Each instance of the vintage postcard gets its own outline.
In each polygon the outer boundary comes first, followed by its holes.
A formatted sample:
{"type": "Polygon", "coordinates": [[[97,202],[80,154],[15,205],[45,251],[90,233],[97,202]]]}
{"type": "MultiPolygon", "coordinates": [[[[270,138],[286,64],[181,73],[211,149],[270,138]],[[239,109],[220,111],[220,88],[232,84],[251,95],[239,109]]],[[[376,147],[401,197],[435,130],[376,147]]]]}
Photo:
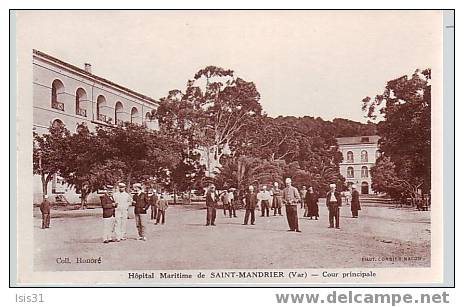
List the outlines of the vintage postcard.
{"type": "Polygon", "coordinates": [[[12,211],[17,230],[12,234],[18,255],[13,260],[15,285],[122,286],[380,285],[438,284],[443,281],[443,42],[443,11],[335,11],[104,11],[39,11],[12,11],[16,71],[17,151],[17,205],[12,211]]]}

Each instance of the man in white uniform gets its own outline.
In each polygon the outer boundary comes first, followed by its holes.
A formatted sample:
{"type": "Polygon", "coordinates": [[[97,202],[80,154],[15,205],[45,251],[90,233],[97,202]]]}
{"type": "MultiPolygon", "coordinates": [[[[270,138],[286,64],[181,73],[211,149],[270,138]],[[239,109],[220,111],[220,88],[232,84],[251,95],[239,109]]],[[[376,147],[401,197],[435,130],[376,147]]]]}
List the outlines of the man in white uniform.
{"type": "Polygon", "coordinates": [[[126,238],[126,227],[128,215],[128,209],[132,202],[132,198],[130,194],[126,192],[126,185],[123,183],[119,183],[118,188],[119,186],[119,191],[113,194],[113,198],[117,206],[115,211],[116,227],[116,241],[125,240],[126,238]]]}

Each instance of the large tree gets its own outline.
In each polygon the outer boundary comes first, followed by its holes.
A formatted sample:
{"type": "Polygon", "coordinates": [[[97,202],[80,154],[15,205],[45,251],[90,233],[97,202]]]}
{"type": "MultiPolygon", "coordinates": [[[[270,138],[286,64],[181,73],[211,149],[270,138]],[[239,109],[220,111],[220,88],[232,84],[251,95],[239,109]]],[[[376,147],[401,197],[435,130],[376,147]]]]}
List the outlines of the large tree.
{"type": "Polygon", "coordinates": [[[208,175],[212,175],[216,167],[220,165],[221,156],[233,152],[233,141],[239,134],[253,126],[257,119],[261,115],[262,109],[259,103],[260,96],[254,83],[246,81],[234,75],[233,71],[213,66],[208,66],[195,74],[193,79],[188,81],[184,92],[176,90],[171,92],[166,98],[162,99],[161,110],[156,112],[159,118],[164,124],[178,126],[188,131],[190,136],[196,140],[197,149],[205,156],[208,175]],[[188,120],[185,119],[188,114],[188,120]]]}
{"type": "MultiPolygon", "coordinates": [[[[416,194],[418,190],[429,191],[431,182],[431,69],[417,70],[410,76],[405,75],[388,82],[383,93],[378,95],[373,99],[367,97],[363,99],[363,109],[371,119],[378,119],[378,133],[381,138],[379,142],[380,150],[387,156],[394,167],[396,177],[407,182],[409,186],[413,187],[414,192],[409,191],[409,194],[416,194]]],[[[373,176],[381,176],[380,169],[387,169],[379,167],[373,176]]],[[[392,194],[396,188],[392,185],[392,194]]]]}
{"type": "Polygon", "coordinates": [[[33,147],[33,173],[40,175],[41,179],[43,195],[46,195],[48,191],[48,185],[55,174],[60,174],[60,171],[65,168],[67,160],[67,155],[69,152],[69,143],[67,142],[70,132],[62,124],[52,125],[49,129],[49,133],[40,135],[34,131],[33,138],[34,142],[33,147]]]}

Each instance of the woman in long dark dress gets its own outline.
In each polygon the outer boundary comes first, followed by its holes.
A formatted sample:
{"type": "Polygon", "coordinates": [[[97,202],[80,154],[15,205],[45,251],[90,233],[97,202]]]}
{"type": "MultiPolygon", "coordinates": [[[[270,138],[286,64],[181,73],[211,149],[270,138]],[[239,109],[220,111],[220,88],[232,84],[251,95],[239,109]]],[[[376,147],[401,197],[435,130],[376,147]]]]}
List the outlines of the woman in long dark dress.
{"type": "Polygon", "coordinates": [[[319,216],[318,199],[318,198],[312,187],[309,187],[309,188],[306,194],[305,201],[306,199],[306,204],[308,208],[308,212],[307,217],[310,217],[312,220],[314,216],[316,220],[317,220],[319,216]]]}

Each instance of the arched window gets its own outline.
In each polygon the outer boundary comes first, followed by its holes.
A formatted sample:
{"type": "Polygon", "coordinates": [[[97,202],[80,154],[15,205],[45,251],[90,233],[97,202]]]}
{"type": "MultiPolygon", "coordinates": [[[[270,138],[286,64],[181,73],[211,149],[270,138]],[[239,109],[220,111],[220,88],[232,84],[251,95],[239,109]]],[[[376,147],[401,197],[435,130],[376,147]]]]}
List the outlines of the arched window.
{"type": "Polygon", "coordinates": [[[58,110],[64,111],[64,104],[62,100],[65,92],[64,86],[62,82],[57,79],[52,82],[51,99],[51,107],[58,110]]]}
{"type": "Polygon", "coordinates": [[[348,151],[347,154],[347,162],[353,162],[354,160],[354,156],[352,151],[348,151]]]}
{"type": "Polygon", "coordinates": [[[103,114],[102,113],[102,109],[106,102],[106,100],[104,96],[100,95],[97,97],[97,101],[96,110],[97,120],[105,122],[107,122],[107,117],[103,114]]]}
{"type": "Polygon", "coordinates": [[[136,107],[133,107],[131,111],[131,123],[135,123],[138,116],[138,111],[136,107]]]}
{"type": "Polygon", "coordinates": [[[368,162],[368,154],[366,150],[362,150],[364,151],[361,151],[361,162],[368,162]]]}
{"type": "Polygon", "coordinates": [[[145,116],[145,121],[151,121],[151,112],[147,112],[145,116]]]}
{"type": "Polygon", "coordinates": [[[76,115],[78,115],[86,117],[86,113],[85,102],[87,98],[87,96],[85,90],[81,88],[78,88],[76,92],[76,104],[75,109],[76,115]]]}
{"type": "Polygon", "coordinates": [[[361,171],[361,176],[362,178],[366,178],[369,177],[369,171],[367,166],[362,166],[361,171]]]}
{"type": "Polygon", "coordinates": [[[123,112],[123,104],[119,101],[117,101],[115,107],[115,124],[119,126],[123,126],[123,119],[122,121],[121,116],[123,112]]]}
{"type": "Polygon", "coordinates": [[[348,167],[347,170],[347,178],[354,178],[354,171],[353,167],[348,167]]]}
{"type": "Polygon", "coordinates": [[[64,127],[64,123],[59,119],[55,119],[52,123],[52,126],[53,128],[64,127]]]}

